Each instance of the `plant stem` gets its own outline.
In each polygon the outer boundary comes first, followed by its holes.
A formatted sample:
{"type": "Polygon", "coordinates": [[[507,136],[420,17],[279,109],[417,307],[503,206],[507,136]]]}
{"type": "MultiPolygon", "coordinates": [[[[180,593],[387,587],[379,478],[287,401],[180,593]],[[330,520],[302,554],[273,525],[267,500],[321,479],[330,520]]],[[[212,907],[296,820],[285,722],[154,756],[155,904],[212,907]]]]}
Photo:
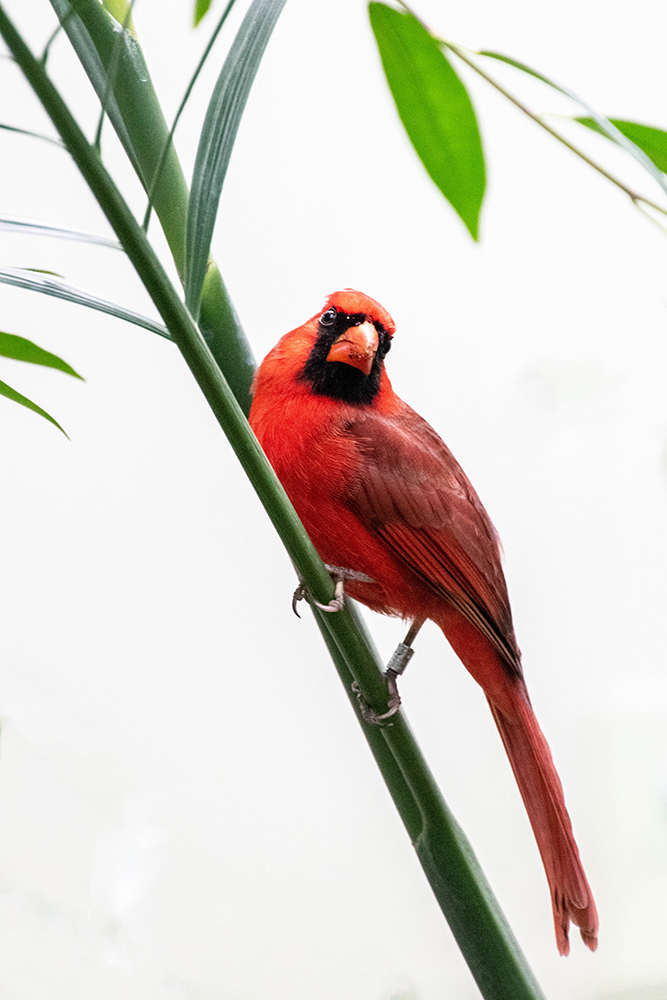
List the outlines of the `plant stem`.
{"type": "Polygon", "coordinates": [[[667,215],[667,209],[630,188],[622,181],[616,177],[578,148],[546,122],[542,117],[531,110],[502,85],[481,68],[477,64],[462,47],[454,43],[438,38],[439,43],[453,52],[500,93],[532,120],[585,162],[626,194],[635,205],[640,202],[662,213],[667,215]]]}
{"type": "MultiPolygon", "coordinates": [[[[108,71],[108,75],[104,95],[101,101],[101,108],[93,146],[101,154],[101,146],[102,132],[108,104],[113,92],[118,73],[120,61],[120,35],[115,39],[108,71]]],[[[122,24],[123,32],[127,31],[132,19],[132,11],[136,0],[131,0],[124,14],[124,19],[122,24]]]]}

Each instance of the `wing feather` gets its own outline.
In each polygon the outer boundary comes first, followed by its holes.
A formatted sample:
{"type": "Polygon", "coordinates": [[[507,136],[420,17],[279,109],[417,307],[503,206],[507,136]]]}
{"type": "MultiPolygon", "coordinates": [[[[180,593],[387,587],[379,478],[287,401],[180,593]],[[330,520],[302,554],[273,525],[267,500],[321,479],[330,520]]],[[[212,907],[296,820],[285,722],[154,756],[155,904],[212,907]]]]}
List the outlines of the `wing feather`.
{"type": "Polygon", "coordinates": [[[406,567],[463,614],[490,640],[512,672],[521,673],[520,655],[514,634],[506,585],[502,569],[498,536],[487,513],[469,481],[447,447],[430,425],[406,405],[400,413],[389,416],[367,411],[347,422],[344,434],[352,437],[360,457],[357,475],[348,486],[346,501],[367,528],[380,538],[406,567]]]}

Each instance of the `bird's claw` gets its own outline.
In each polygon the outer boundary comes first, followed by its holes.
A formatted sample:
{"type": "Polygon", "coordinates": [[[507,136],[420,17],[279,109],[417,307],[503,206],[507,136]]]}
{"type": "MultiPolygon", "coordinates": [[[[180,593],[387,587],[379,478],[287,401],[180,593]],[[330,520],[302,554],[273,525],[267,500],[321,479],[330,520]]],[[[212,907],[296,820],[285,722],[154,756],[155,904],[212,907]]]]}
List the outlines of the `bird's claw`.
{"type": "Polygon", "coordinates": [[[367,703],[363,697],[356,681],[352,683],[351,688],[357,698],[362,719],[368,724],[380,726],[393,725],[388,720],[397,713],[401,705],[401,700],[397,686],[397,672],[389,666],[385,673],[389,695],[387,711],[381,714],[374,711],[367,703]]]}
{"type": "Polygon", "coordinates": [[[300,584],[294,592],[292,599],[292,609],[297,617],[301,617],[298,612],[297,605],[301,600],[305,600],[310,604],[325,612],[334,613],[343,609],[345,602],[344,583],[343,579],[337,578],[335,585],[335,591],[334,598],[326,604],[318,602],[310,593],[304,584],[300,584]]]}

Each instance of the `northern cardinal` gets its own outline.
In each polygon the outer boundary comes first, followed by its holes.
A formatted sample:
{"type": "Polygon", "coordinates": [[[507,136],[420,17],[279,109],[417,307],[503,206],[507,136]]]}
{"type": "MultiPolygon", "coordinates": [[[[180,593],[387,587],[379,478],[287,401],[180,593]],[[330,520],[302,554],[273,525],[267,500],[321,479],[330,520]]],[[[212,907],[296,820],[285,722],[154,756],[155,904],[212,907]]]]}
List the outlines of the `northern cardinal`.
{"type": "Polygon", "coordinates": [[[418,622],[428,617],[441,628],[453,649],[485,693],[506,750],[537,841],[549,884],[559,953],[569,954],[569,921],[579,926],[584,943],[595,951],[599,918],[581,862],[550,750],[535,717],[526,688],[501,563],[498,537],[489,517],[463,471],[434,429],[394,393],[384,367],[395,328],[388,311],[367,295],[348,289],[331,294],[321,312],[282,338],[261,364],[256,376],[250,423],[323,561],[356,575],[345,584],[348,594],[374,610],[418,622]]]}

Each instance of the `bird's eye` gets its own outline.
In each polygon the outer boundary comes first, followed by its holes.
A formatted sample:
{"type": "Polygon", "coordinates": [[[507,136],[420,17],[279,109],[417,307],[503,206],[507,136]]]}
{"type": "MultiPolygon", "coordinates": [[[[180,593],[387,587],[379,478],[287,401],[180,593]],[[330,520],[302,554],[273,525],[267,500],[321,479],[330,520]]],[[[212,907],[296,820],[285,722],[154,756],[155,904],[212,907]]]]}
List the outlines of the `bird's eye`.
{"type": "Polygon", "coordinates": [[[392,344],[390,337],[385,333],[383,332],[380,337],[380,341],[378,350],[378,354],[383,358],[384,358],[391,348],[392,344]]]}
{"type": "Polygon", "coordinates": [[[331,307],[323,313],[320,319],[320,324],[326,327],[330,326],[334,323],[337,313],[336,307],[331,307]]]}

